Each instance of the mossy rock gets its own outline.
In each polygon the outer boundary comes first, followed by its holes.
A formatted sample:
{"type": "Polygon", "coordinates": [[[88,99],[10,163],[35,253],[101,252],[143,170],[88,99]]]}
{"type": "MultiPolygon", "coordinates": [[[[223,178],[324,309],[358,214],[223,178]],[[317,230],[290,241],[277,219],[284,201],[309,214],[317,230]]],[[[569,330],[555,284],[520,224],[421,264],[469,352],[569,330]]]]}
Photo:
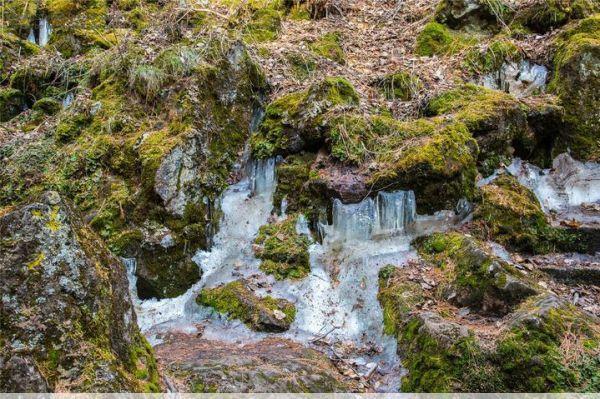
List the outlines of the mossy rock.
{"type": "Polygon", "coordinates": [[[446,25],[454,29],[462,29],[470,31],[488,30],[497,31],[503,26],[502,22],[507,21],[512,17],[513,11],[513,7],[503,0],[442,0],[437,7],[435,17],[436,21],[446,25]]]}
{"type": "Polygon", "coordinates": [[[484,174],[489,176],[499,165],[499,160],[508,159],[515,155],[527,159],[536,151],[536,140],[534,132],[528,124],[528,108],[509,94],[471,84],[467,84],[442,93],[429,101],[425,113],[430,116],[451,115],[453,119],[465,124],[469,131],[477,140],[480,151],[478,159],[478,164],[484,174]],[[478,107],[472,107],[475,103],[478,107]]]}
{"type": "Polygon", "coordinates": [[[4,122],[8,121],[23,111],[25,104],[24,97],[20,90],[15,89],[11,88],[0,88],[0,122],[4,122]]]}
{"type": "Polygon", "coordinates": [[[47,115],[54,115],[59,112],[62,108],[62,103],[52,98],[42,98],[34,103],[33,110],[36,111],[41,112],[47,115]]]}
{"type": "Polygon", "coordinates": [[[481,234],[509,247],[513,250],[531,253],[545,253],[559,251],[585,251],[585,245],[584,238],[579,233],[564,229],[551,227],[536,197],[530,190],[519,184],[515,178],[507,174],[503,174],[489,184],[481,188],[482,199],[475,209],[474,219],[483,223],[481,234]]]}
{"type": "Polygon", "coordinates": [[[249,23],[244,26],[244,36],[247,41],[252,42],[268,42],[276,39],[281,28],[282,18],[281,12],[279,10],[271,8],[259,8],[252,13],[249,23]]]}
{"type": "Polygon", "coordinates": [[[19,62],[22,58],[37,54],[39,51],[39,47],[25,40],[14,34],[7,32],[0,32],[0,79],[3,80],[7,79],[11,68],[19,62]]]}
{"type": "Polygon", "coordinates": [[[269,296],[263,297],[259,297],[253,292],[250,289],[245,281],[239,280],[214,288],[206,288],[202,290],[195,301],[200,305],[211,307],[216,311],[226,316],[231,319],[239,319],[255,331],[276,332],[282,332],[288,329],[295,317],[296,309],[294,305],[288,301],[283,299],[277,299],[269,296]]]}
{"type": "Polygon", "coordinates": [[[464,65],[468,71],[479,75],[493,73],[500,70],[504,63],[509,62],[520,62],[523,58],[523,54],[521,50],[513,41],[503,38],[492,42],[483,49],[475,47],[468,52],[464,61],[464,65]]]}
{"type": "Polygon", "coordinates": [[[345,54],[341,44],[341,35],[337,32],[332,32],[324,35],[308,45],[312,51],[316,54],[330,60],[343,65],[345,64],[345,54]]]}
{"type": "Polygon", "coordinates": [[[2,323],[0,359],[3,365],[0,375],[0,390],[7,392],[113,392],[117,391],[138,392],[156,392],[160,390],[159,376],[152,349],[140,332],[129,296],[127,279],[122,263],[109,252],[100,239],[56,192],[47,192],[36,202],[18,207],[2,215],[0,223],[2,253],[0,260],[3,272],[3,295],[10,295],[11,299],[0,311],[2,323]],[[36,320],[36,328],[31,328],[31,320],[36,320]],[[28,351],[22,351],[22,345],[27,345],[28,351]]]}
{"type": "Polygon", "coordinates": [[[260,268],[265,273],[274,275],[276,279],[280,280],[285,279],[298,279],[306,277],[310,271],[310,265],[308,248],[310,244],[310,238],[300,234],[296,230],[298,215],[291,215],[284,220],[279,222],[265,225],[260,228],[255,243],[255,253],[258,258],[262,260],[260,268]]]}
{"type": "Polygon", "coordinates": [[[305,91],[291,93],[278,98],[267,106],[265,117],[258,130],[253,136],[251,144],[254,155],[259,158],[266,158],[278,155],[288,155],[300,152],[304,150],[317,150],[324,142],[324,132],[326,125],[326,114],[329,109],[356,105],[360,99],[352,86],[346,79],[337,77],[330,77],[312,86],[305,91]]]}
{"type": "Polygon", "coordinates": [[[21,0],[13,0],[2,3],[1,9],[2,13],[2,24],[4,24],[1,30],[8,29],[12,33],[24,39],[27,37],[36,20],[36,16],[38,15],[39,5],[37,1],[21,0]]]}
{"type": "Polygon", "coordinates": [[[565,110],[565,126],[560,135],[555,150],[555,155],[568,149],[574,157],[583,160],[600,160],[600,97],[599,93],[600,81],[600,13],[579,22],[559,36],[556,43],[557,49],[554,60],[554,76],[549,88],[560,97],[562,105],[565,110]]]}
{"type": "Polygon", "coordinates": [[[499,365],[508,391],[519,392],[597,392],[600,387],[598,372],[600,368],[600,327],[597,320],[579,310],[573,305],[563,301],[552,295],[543,295],[531,299],[520,307],[512,317],[512,327],[499,340],[494,356],[499,365]],[[566,361],[566,357],[574,355],[572,359],[566,361]]]}
{"type": "Polygon", "coordinates": [[[377,86],[379,87],[386,99],[391,100],[398,99],[404,101],[408,101],[414,98],[423,88],[423,84],[419,78],[405,71],[400,71],[393,73],[386,76],[376,82],[377,86]]]}
{"type": "Polygon", "coordinates": [[[447,123],[441,120],[422,120],[403,123],[404,136],[391,136],[391,141],[385,142],[385,150],[376,159],[377,170],[370,176],[368,184],[376,189],[397,189],[414,190],[418,199],[419,210],[429,212],[441,209],[453,209],[460,198],[473,198],[475,190],[476,162],[479,150],[477,144],[464,123],[447,123]],[[400,138],[403,145],[397,146],[392,143],[400,138]]]}
{"type": "Polygon", "coordinates": [[[476,39],[467,34],[460,32],[451,30],[446,26],[437,22],[429,22],[417,36],[416,42],[415,53],[421,56],[428,56],[454,54],[476,43],[476,39]]]}
{"type": "Polygon", "coordinates": [[[533,283],[513,266],[489,253],[477,240],[459,233],[437,233],[430,236],[417,240],[417,248],[420,255],[441,268],[444,274],[445,285],[442,289],[444,296],[450,292],[454,294],[452,301],[462,307],[467,306],[477,311],[489,314],[505,314],[528,297],[537,293],[533,283]]]}
{"type": "Polygon", "coordinates": [[[537,0],[518,10],[513,23],[522,25],[536,33],[544,33],[562,26],[573,20],[585,18],[596,12],[600,11],[600,6],[596,0],[537,0]]]}

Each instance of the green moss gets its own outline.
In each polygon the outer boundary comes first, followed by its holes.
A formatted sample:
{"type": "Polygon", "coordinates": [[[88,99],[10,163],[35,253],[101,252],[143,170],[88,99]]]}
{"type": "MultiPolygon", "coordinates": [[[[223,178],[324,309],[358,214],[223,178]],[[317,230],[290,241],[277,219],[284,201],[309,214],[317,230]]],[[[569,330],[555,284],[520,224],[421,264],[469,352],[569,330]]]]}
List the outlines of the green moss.
{"type": "Polygon", "coordinates": [[[38,10],[38,2],[27,0],[14,0],[10,1],[2,2],[1,12],[2,10],[2,30],[8,28],[13,33],[21,37],[26,38],[30,30],[34,23],[38,10]]]}
{"type": "Polygon", "coordinates": [[[352,86],[347,80],[337,77],[330,77],[312,86],[305,91],[291,93],[278,98],[267,106],[264,119],[251,142],[253,153],[257,158],[266,158],[276,155],[286,155],[306,149],[318,148],[324,140],[323,134],[326,109],[338,106],[351,106],[358,103],[358,95],[352,86]]]}
{"type": "Polygon", "coordinates": [[[574,157],[584,160],[600,160],[600,126],[599,101],[597,93],[600,82],[598,68],[600,58],[600,14],[595,15],[583,20],[562,34],[556,41],[557,49],[554,60],[554,76],[548,88],[558,95],[565,110],[565,125],[560,134],[555,154],[569,149],[574,157]]]}
{"type": "Polygon", "coordinates": [[[546,253],[560,250],[573,251],[582,250],[578,234],[562,229],[554,228],[550,225],[535,196],[531,191],[519,184],[514,177],[507,175],[502,175],[491,184],[482,187],[482,200],[476,209],[474,218],[484,223],[484,230],[480,233],[514,250],[519,251],[538,253],[546,253]]]}
{"type": "Polygon", "coordinates": [[[0,122],[5,122],[11,119],[22,111],[25,104],[24,97],[20,90],[15,89],[11,88],[0,88],[0,122]]]}
{"type": "Polygon", "coordinates": [[[218,312],[226,315],[231,319],[238,319],[242,321],[250,327],[256,330],[274,330],[287,329],[295,317],[296,310],[294,305],[287,301],[281,299],[277,299],[267,296],[262,298],[256,297],[254,293],[249,289],[243,281],[234,281],[223,286],[209,289],[203,289],[196,300],[197,304],[214,308],[218,312]],[[279,311],[284,313],[286,317],[281,321],[283,325],[280,327],[273,325],[264,325],[264,318],[273,315],[274,311],[279,311]]]}
{"type": "Polygon", "coordinates": [[[291,68],[293,73],[295,77],[302,80],[308,77],[313,74],[317,66],[316,62],[312,56],[309,56],[299,52],[291,52],[286,54],[286,59],[291,68]]]}
{"type": "Polygon", "coordinates": [[[545,308],[544,300],[535,299],[524,305],[522,312],[535,315],[534,318],[526,318],[517,324],[501,338],[495,355],[506,378],[508,390],[522,392],[537,392],[592,391],[598,387],[598,378],[586,379],[589,375],[586,367],[594,364],[593,358],[598,356],[598,350],[586,348],[582,343],[588,341],[597,342],[600,338],[597,329],[589,317],[581,313],[571,305],[560,303],[549,308],[545,308]],[[574,345],[572,349],[579,352],[576,356],[577,361],[565,362],[565,342],[574,345]]]}
{"type": "Polygon", "coordinates": [[[337,32],[331,32],[333,33],[328,33],[319,38],[310,44],[310,49],[316,54],[323,57],[340,64],[345,64],[345,54],[343,49],[341,46],[341,35],[337,32]]]}
{"type": "Polygon", "coordinates": [[[283,221],[262,226],[255,241],[256,246],[255,251],[257,257],[262,260],[260,268],[265,273],[274,275],[277,280],[288,279],[297,279],[306,277],[310,271],[309,253],[308,248],[310,244],[309,238],[303,235],[298,234],[296,230],[296,225],[298,216],[289,216],[283,221]]]}
{"type": "Polygon", "coordinates": [[[48,115],[54,115],[60,111],[63,105],[58,101],[52,98],[42,98],[34,103],[33,108],[34,111],[38,111],[48,115]]]}
{"type": "Polygon", "coordinates": [[[506,39],[500,39],[494,41],[484,49],[474,48],[467,53],[464,63],[465,67],[471,72],[479,74],[485,74],[494,72],[499,70],[505,62],[519,62],[522,58],[522,53],[518,46],[511,41],[506,39]]]}
{"type": "Polygon", "coordinates": [[[390,100],[399,99],[405,101],[411,100],[423,87],[423,86],[419,78],[407,72],[401,71],[388,75],[379,81],[378,84],[386,98],[390,100]]]}
{"type": "Polygon", "coordinates": [[[408,315],[424,301],[422,290],[419,284],[409,281],[403,281],[398,275],[401,271],[394,266],[389,265],[379,271],[379,289],[377,298],[382,308],[384,328],[384,333],[390,335],[397,335],[408,315]]]}
{"type": "Polygon", "coordinates": [[[487,253],[479,242],[472,238],[458,233],[437,233],[417,241],[417,249],[422,257],[432,262],[444,270],[444,278],[456,295],[454,299],[460,306],[466,306],[485,312],[505,313],[528,297],[537,292],[529,285],[524,275],[508,264],[497,258],[487,253]],[[521,289],[507,289],[506,283],[509,278],[520,282],[521,289]]]}
{"type": "Polygon", "coordinates": [[[281,27],[281,13],[277,9],[269,8],[259,8],[253,12],[250,18],[250,22],[245,26],[244,31],[245,39],[251,42],[265,42],[275,40],[281,27]]]}
{"type": "Polygon", "coordinates": [[[537,33],[544,33],[564,25],[570,20],[584,18],[596,12],[600,11],[600,6],[593,0],[538,0],[519,12],[514,21],[521,24],[537,33]]]}
{"type": "Polygon", "coordinates": [[[90,123],[91,119],[90,115],[83,113],[75,112],[77,113],[69,113],[61,118],[55,130],[55,137],[59,142],[66,143],[76,139],[90,123]]]}
{"type": "Polygon", "coordinates": [[[417,55],[426,56],[453,54],[461,50],[470,45],[475,44],[476,40],[465,34],[454,31],[439,23],[435,22],[429,22],[424,28],[417,37],[415,52],[417,55]]]}

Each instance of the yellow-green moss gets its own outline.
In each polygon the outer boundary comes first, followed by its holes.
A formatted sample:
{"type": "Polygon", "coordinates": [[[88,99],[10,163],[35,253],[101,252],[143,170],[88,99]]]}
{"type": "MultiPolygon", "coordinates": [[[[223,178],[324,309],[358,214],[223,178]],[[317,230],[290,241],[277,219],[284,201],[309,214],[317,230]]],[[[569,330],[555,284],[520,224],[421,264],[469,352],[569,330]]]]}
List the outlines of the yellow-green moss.
{"type": "Polygon", "coordinates": [[[262,226],[255,241],[256,246],[255,251],[257,257],[262,260],[260,268],[265,273],[274,275],[276,279],[299,279],[305,277],[309,274],[310,270],[309,254],[308,249],[310,242],[309,238],[296,232],[296,226],[298,215],[293,216],[289,216],[283,221],[262,226]]]}
{"type": "Polygon", "coordinates": [[[559,250],[570,251],[585,250],[580,242],[581,238],[578,234],[564,229],[554,228],[550,225],[535,196],[531,191],[519,184],[514,177],[507,175],[501,175],[492,183],[481,188],[482,197],[481,202],[476,208],[474,218],[483,222],[484,226],[481,234],[509,247],[514,250],[537,253],[547,253],[559,250]]]}
{"type": "Polygon", "coordinates": [[[296,310],[295,306],[286,300],[278,299],[268,296],[261,298],[257,297],[246,285],[243,281],[234,281],[225,285],[219,287],[202,290],[196,300],[198,304],[214,308],[218,312],[225,315],[231,319],[238,319],[242,321],[250,327],[257,330],[262,330],[269,327],[262,325],[260,318],[262,313],[272,314],[275,310],[285,313],[285,319],[281,322],[288,326],[295,318],[296,310]]]}
{"type": "Polygon", "coordinates": [[[439,23],[435,22],[429,22],[424,28],[417,37],[415,52],[419,56],[427,56],[453,54],[458,52],[468,46],[476,43],[476,39],[470,37],[466,34],[454,31],[439,23]]]}
{"type": "Polygon", "coordinates": [[[537,33],[545,33],[551,30],[564,25],[571,20],[584,18],[595,12],[600,11],[600,5],[594,0],[539,0],[529,5],[523,9],[516,15],[515,22],[521,24],[537,33]]]}
{"type": "Polygon", "coordinates": [[[291,93],[278,98],[267,106],[265,117],[256,134],[253,135],[251,144],[254,155],[259,158],[267,158],[278,154],[285,155],[307,149],[313,149],[321,145],[323,141],[323,127],[325,123],[324,115],[328,109],[338,106],[351,106],[358,103],[358,95],[350,83],[343,78],[335,77],[330,77],[312,86],[305,91],[291,93]]]}
{"type": "Polygon", "coordinates": [[[345,64],[345,54],[343,49],[341,46],[341,37],[340,33],[336,32],[332,32],[324,35],[319,38],[313,42],[309,46],[314,53],[330,60],[336,62],[340,64],[345,64]]]}
{"type": "Polygon", "coordinates": [[[15,89],[11,88],[0,88],[0,122],[5,122],[17,115],[22,111],[25,104],[24,97],[20,90],[15,89]]]}
{"type": "Polygon", "coordinates": [[[506,39],[500,39],[494,41],[483,49],[476,47],[470,50],[466,55],[464,63],[465,67],[470,71],[479,74],[485,74],[494,72],[499,70],[505,62],[519,62],[522,58],[522,53],[518,46],[511,41],[506,39]]]}

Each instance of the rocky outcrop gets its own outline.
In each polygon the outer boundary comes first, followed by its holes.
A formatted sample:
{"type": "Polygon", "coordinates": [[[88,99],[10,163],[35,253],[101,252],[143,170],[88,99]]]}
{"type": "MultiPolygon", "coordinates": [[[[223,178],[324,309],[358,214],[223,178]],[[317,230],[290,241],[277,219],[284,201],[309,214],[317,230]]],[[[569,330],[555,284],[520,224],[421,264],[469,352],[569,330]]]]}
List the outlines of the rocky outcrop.
{"type": "Polygon", "coordinates": [[[560,98],[565,111],[565,126],[562,130],[557,145],[556,154],[568,149],[575,158],[582,160],[600,160],[600,154],[600,89],[600,47],[599,43],[600,15],[597,14],[579,22],[559,36],[556,43],[557,49],[554,59],[554,77],[551,83],[550,87],[560,98]]]}
{"type": "Polygon", "coordinates": [[[214,288],[204,288],[195,300],[200,305],[211,307],[217,312],[231,319],[239,319],[255,331],[282,332],[288,329],[294,320],[296,312],[295,306],[289,301],[268,296],[260,297],[251,289],[247,281],[239,280],[214,288]]]}
{"type": "Polygon", "coordinates": [[[359,391],[356,382],[341,375],[328,358],[315,350],[306,348],[299,344],[285,340],[272,338],[242,345],[211,341],[196,337],[178,334],[167,338],[166,342],[156,347],[157,356],[174,388],[177,392],[212,393],[279,393],[283,392],[298,393],[351,392],[359,391]]]}
{"type": "MultiPolygon", "coordinates": [[[[599,388],[597,380],[592,377],[598,369],[599,320],[548,292],[525,299],[502,319],[470,315],[467,308],[454,309],[439,290],[424,289],[414,282],[414,270],[389,268],[380,275],[379,299],[384,311],[385,331],[396,336],[398,341],[398,351],[408,372],[402,379],[402,391],[423,392],[543,392],[554,391],[593,391],[599,388]],[[577,356],[570,359],[569,355],[576,352],[577,356]],[[568,348],[567,342],[575,345],[568,348]]],[[[434,285],[440,284],[447,278],[446,274],[453,275],[452,268],[445,266],[439,272],[431,273],[427,281],[434,285]]]]}
{"type": "Polygon", "coordinates": [[[443,234],[439,233],[417,241],[417,247],[421,256],[444,269],[446,283],[440,285],[441,295],[450,302],[462,307],[467,307],[488,314],[505,314],[528,297],[538,293],[533,283],[512,265],[492,255],[487,251],[474,238],[457,233],[443,234]]]}
{"type": "Polygon", "coordinates": [[[0,211],[0,276],[2,280],[0,314],[2,325],[0,332],[0,392],[42,392],[63,391],[84,392],[155,391],[159,390],[157,370],[152,350],[138,329],[135,315],[130,299],[124,267],[105,247],[97,236],[83,224],[67,204],[54,192],[47,192],[39,202],[0,211]]]}

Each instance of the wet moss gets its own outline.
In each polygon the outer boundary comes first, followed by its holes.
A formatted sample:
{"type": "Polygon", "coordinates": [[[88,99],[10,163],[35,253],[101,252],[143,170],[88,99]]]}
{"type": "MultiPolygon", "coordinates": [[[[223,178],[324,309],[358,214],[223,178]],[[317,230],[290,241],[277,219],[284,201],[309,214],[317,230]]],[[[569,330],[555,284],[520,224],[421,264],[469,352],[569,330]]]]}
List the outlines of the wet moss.
{"type": "Polygon", "coordinates": [[[396,336],[402,328],[404,322],[410,313],[420,305],[424,300],[421,286],[415,282],[409,281],[404,281],[399,275],[401,270],[392,265],[388,265],[379,271],[379,288],[377,297],[382,309],[383,314],[384,332],[386,334],[396,336]]]}
{"type": "Polygon", "coordinates": [[[197,304],[214,308],[218,312],[225,315],[231,319],[239,319],[251,328],[260,331],[269,331],[274,332],[286,330],[294,319],[296,312],[295,306],[286,300],[278,299],[268,296],[261,298],[257,297],[247,286],[243,281],[235,281],[216,288],[203,289],[196,300],[197,304]],[[275,316],[275,312],[281,312],[286,316],[279,321],[275,316]]]}
{"type": "Polygon", "coordinates": [[[258,258],[262,260],[260,268],[265,273],[274,275],[276,279],[280,280],[285,279],[298,279],[306,277],[310,271],[309,253],[308,248],[310,244],[310,239],[303,235],[297,233],[296,228],[298,216],[288,216],[285,220],[263,226],[259,229],[258,235],[255,241],[255,253],[258,258]]]}

